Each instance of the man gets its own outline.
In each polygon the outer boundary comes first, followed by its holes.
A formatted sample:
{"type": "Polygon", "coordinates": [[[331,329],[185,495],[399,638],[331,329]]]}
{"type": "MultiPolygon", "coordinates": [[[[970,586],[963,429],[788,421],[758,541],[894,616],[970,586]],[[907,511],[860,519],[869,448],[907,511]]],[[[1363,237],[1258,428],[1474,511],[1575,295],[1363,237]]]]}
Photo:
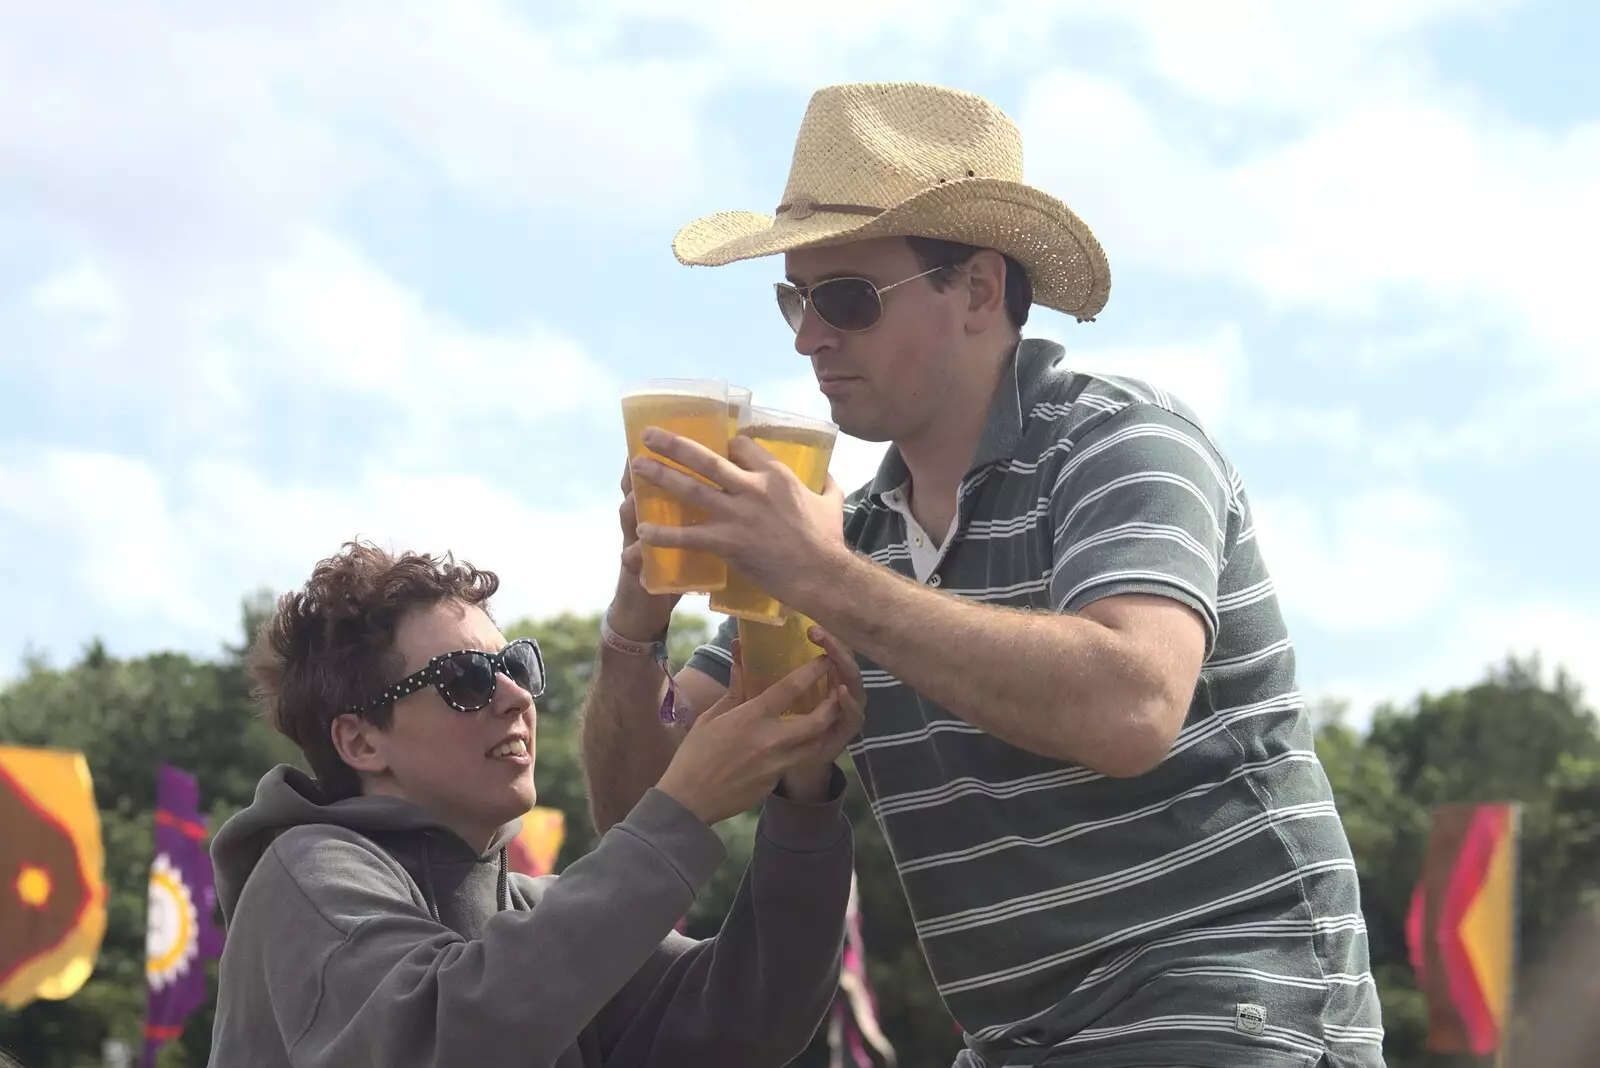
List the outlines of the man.
{"type": "Polygon", "coordinates": [[[852,834],[841,808],[844,777],[833,762],[861,721],[853,693],[841,686],[813,711],[784,722],[780,711],[829,669],[821,657],[748,703],[736,678],[727,697],[699,718],[658,781],[590,853],[556,875],[535,880],[509,871],[506,848],[534,801],[535,702],[545,687],[543,656],[532,638],[508,642],[487,612],[499,577],[456,560],[353,543],[319,564],[303,589],[283,596],[251,650],[250,667],[272,724],[297,744],[316,776],[282,765],[262,778],[253,804],[229,819],[211,844],[228,936],[220,971],[211,1060],[218,1066],[651,1068],[682,1064],[784,1065],[807,1046],[836,992],[851,872],[852,834]],[[671,931],[726,855],[713,825],[759,803],[763,813],[748,871],[718,936],[697,942],[671,931]]]}
{"type": "MultiPolygon", "coordinates": [[[[892,83],[824,88],[810,101],[777,217],[722,213],[684,227],[673,246],[681,261],[708,266],[782,252],[789,275],[777,297],[843,433],[890,444],[875,479],[843,501],[835,485],[818,497],[750,441],[735,441],[730,462],[674,435],[652,434],[651,448],[714,481],[709,486],[654,461],[635,461],[631,472],[708,509],[709,522],[688,530],[636,526],[642,542],[711,549],[828,632],[825,648],[858,654],[868,700],[866,723],[850,752],[895,857],[931,973],[966,1037],[965,1065],[1381,1066],[1381,1032],[1352,857],[1295,683],[1294,658],[1240,477],[1186,406],[1150,384],[1072,372],[1056,344],[1019,338],[1033,301],[1088,321],[1106,304],[1110,268],[1090,230],[1061,202],[1022,183],[1020,134],[995,107],[969,93],[892,83]]],[[[658,772],[674,738],[629,711],[661,693],[646,667],[606,656],[588,707],[586,755],[597,817],[614,819],[658,772]]],[[[649,636],[665,628],[672,606],[632,581],[639,548],[629,544],[609,624],[624,635],[649,636]]],[[[676,678],[689,709],[709,707],[728,676],[730,624],[676,678]]]]}

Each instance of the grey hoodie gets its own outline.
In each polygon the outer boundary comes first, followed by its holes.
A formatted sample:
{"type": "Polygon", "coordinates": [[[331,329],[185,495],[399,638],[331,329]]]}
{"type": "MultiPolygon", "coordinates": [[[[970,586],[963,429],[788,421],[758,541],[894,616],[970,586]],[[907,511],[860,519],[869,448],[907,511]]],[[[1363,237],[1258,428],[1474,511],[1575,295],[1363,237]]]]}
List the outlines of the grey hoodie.
{"type": "Polygon", "coordinates": [[[851,830],[842,813],[843,774],[835,770],[830,802],[807,806],[770,794],[764,803],[753,858],[719,936],[698,943],[671,930],[726,855],[719,836],[666,794],[654,789],[593,850],[557,876],[532,879],[507,870],[503,847],[521,826],[509,823],[482,857],[412,803],[382,796],[322,803],[314,779],[282,765],[261,779],[253,803],[218,830],[211,849],[228,936],[221,962],[211,1064],[220,1068],[444,1068],[599,1068],[666,1068],[679,1065],[778,1068],[805,1048],[836,992],[853,850],[851,830]]]}

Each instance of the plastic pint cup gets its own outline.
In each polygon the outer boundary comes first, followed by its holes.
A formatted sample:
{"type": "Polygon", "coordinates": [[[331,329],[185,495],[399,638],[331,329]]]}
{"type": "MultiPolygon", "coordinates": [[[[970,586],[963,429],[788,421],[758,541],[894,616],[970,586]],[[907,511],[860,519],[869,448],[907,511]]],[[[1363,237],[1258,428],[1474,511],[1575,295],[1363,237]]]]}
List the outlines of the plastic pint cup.
{"type": "MultiPolygon", "coordinates": [[[[798,612],[788,610],[784,622],[776,624],[740,619],[738,625],[746,700],[755,697],[791,673],[826,652],[806,636],[814,622],[798,612]]],[[[796,698],[781,715],[786,716],[810,713],[828,696],[831,678],[825,675],[796,698]]]]}
{"type": "MultiPolygon", "coordinates": [[[[723,380],[656,379],[630,390],[621,398],[630,460],[645,454],[681,471],[685,469],[644,447],[641,436],[647,427],[657,426],[697,442],[726,459],[730,430],[728,385],[723,380]]],[[[722,590],[727,580],[727,567],[720,556],[704,551],[643,545],[642,581],[644,588],[653,594],[711,592],[722,590]]],[[[687,505],[644,478],[631,479],[638,521],[664,527],[692,527],[707,521],[703,510],[687,505]]]]}
{"type": "Polygon", "coordinates": [[[737,435],[739,429],[749,417],[752,400],[752,391],[748,388],[730,384],[727,391],[728,399],[729,433],[731,437],[737,435]]]}
{"type": "MultiPolygon", "coordinates": [[[[831,422],[773,409],[751,406],[737,433],[756,441],[792,471],[814,493],[822,492],[839,428],[831,422]]],[[[725,586],[711,597],[709,607],[715,611],[738,618],[779,624],[785,620],[786,609],[735,568],[729,566],[725,586]]]]}

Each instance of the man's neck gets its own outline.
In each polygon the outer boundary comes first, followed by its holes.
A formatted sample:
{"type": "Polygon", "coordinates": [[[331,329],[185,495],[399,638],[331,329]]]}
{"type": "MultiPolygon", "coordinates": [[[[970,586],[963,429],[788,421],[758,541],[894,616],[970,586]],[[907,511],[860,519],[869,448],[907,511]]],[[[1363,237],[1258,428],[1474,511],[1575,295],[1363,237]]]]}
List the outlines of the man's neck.
{"type": "Polygon", "coordinates": [[[942,540],[955,513],[959,485],[970,467],[987,422],[995,393],[1010,365],[1009,358],[991,362],[989,372],[981,379],[953,393],[962,402],[942,413],[916,438],[895,442],[910,476],[910,500],[912,511],[931,537],[942,540]]]}
{"type": "MultiPolygon", "coordinates": [[[[960,483],[970,466],[983,426],[982,418],[973,425],[968,425],[973,416],[972,412],[964,410],[946,417],[925,440],[897,443],[909,474],[909,487],[914,501],[953,501],[960,483]]],[[[929,533],[942,535],[943,529],[929,533]]]]}

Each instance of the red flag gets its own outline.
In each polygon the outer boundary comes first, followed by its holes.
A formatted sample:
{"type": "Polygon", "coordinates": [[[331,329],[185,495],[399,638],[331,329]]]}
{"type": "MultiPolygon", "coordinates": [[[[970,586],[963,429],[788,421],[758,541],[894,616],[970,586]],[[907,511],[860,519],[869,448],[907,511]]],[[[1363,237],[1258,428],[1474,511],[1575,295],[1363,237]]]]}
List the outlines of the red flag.
{"type": "Polygon", "coordinates": [[[1414,891],[1406,925],[1409,956],[1427,1001],[1430,1023],[1427,1048],[1435,1052],[1491,1054],[1503,1045],[1510,1012],[1515,953],[1517,843],[1520,807],[1514,804],[1446,805],[1434,810],[1422,877],[1414,891]]]}

